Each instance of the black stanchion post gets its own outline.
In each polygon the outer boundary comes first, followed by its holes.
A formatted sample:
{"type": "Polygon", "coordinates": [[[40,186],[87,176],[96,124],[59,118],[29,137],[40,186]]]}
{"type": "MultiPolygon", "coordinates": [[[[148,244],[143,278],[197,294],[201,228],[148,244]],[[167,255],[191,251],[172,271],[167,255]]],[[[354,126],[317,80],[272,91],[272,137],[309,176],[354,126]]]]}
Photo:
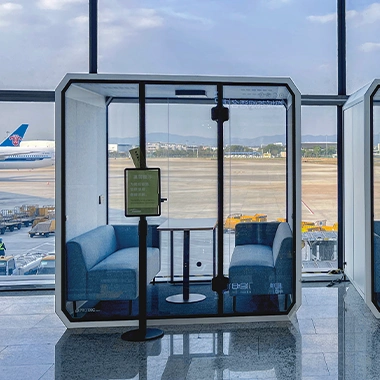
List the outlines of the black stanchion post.
{"type": "Polygon", "coordinates": [[[223,240],[224,236],[223,221],[224,193],[223,180],[224,182],[223,159],[223,123],[229,119],[229,109],[223,106],[223,86],[220,82],[217,86],[217,106],[211,109],[211,116],[212,120],[217,122],[218,171],[218,235],[217,233],[218,241],[218,262],[217,275],[212,280],[212,289],[218,293],[218,314],[223,314],[223,291],[228,287],[228,278],[223,275],[224,257],[224,245],[223,240]]]}
{"type": "MultiPolygon", "coordinates": [[[[146,216],[140,216],[139,225],[139,328],[122,334],[122,339],[129,341],[144,341],[160,338],[165,334],[162,330],[155,328],[147,328],[147,245],[147,235],[148,229],[146,216]]],[[[145,149],[146,145],[145,132],[146,134],[145,121],[145,83],[139,82],[139,117],[140,153],[140,169],[146,169],[146,154],[145,149]]]]}

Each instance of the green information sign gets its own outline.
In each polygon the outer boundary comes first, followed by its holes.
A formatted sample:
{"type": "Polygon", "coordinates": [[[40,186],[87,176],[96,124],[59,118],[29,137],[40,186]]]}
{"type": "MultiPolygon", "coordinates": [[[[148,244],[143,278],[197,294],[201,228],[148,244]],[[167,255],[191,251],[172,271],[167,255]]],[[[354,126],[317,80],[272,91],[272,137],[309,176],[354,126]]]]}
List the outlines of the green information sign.
{"type": "Polygon", "coordinates": [[[125,182],[125,216],[159,216],[161,213],[160,176],[160,169],[158,168],[141,169],[135,168],[126,168],[124,172],[125,182]]]}

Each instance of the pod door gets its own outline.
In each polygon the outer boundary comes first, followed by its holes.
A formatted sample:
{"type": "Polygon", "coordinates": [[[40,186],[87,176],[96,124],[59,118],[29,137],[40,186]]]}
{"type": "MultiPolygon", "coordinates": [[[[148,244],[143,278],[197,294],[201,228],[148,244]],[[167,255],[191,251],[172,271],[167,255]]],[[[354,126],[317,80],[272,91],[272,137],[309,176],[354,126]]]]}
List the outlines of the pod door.
{"type": "Polygon", "coordinates": [[[216,86],[212,84],[183,83],[146,83],[146,159],[148,167],[157,167],[161,168],[162,222],[159,227],[161,243],[161,270],[156,279],[156,286],[151,288],[148,298],[153,299],[148,317],[153,318],[175,318],[201,316],[216,316],[218,311],[211,285],[211,279],[215,276],[217,215],[217,127],[211,119],[211,110],[214,105],[216,86]]]}
{"type": "Polygon", "coordinates": [[[298,213],[296,183],[295,116],[294,99],[287,86],[250,86],[232,85],[223,87],[223,103],[229,110],[229,119],[224,125],[224,273],[229,279],[226,298],[231,298],[226,306],[232,314],[266,315],[288,313],[295,300],[296,258],[296,246],[299,226],[295,224],[294,216],[298,213]]]}

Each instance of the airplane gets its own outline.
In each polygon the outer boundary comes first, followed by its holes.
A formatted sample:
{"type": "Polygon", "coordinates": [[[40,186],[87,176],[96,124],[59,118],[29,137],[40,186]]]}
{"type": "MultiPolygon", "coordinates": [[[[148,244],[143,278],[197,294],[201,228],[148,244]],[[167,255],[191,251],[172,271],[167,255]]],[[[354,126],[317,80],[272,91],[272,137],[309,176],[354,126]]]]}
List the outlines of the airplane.
{"type": "Polygon", "coordinates": [[[23,148],[20,145],[23,139],[25,133],[28,127],[28,124],[21,124],[17,129],[4,140],[0,143],[0,169],[31,169],[52,166],[55,164],[55,155],[54,148],[48,147],[23,148]]]}

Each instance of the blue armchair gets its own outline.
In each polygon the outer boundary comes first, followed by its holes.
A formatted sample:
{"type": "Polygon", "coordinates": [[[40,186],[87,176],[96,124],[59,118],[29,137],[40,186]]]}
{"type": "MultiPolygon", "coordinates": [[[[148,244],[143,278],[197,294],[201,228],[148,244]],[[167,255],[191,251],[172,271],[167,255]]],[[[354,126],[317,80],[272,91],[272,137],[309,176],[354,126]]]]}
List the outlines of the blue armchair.
{"type": "MultiPolygon", "coordinates": [[[[139,238],[137,225],[104,225],[96,228],[68,241],[66,245],[66,300],[74,302],[74,312],[76,301],[95,300],[103,301],[112,300],[135,300],[139,294],[138,284],[139,272],[139,238]]],[[[159,232],[156,225],[149,225],[148,229],[147,246],[147,278],[150,282],[160,270],[159,232]]]]}
{"type": "Polygon", "coordinates": [[[232,256],[229,268],[229,294],[234,297],[234,309],[235,307],[235,297],[239,295],[257,295],[278,294],[291,295],[293,292],[293,258],[294,258],[292,233],[288,223],[284,222],[237,223],[235,230],[235,247],[232,256]]]}

